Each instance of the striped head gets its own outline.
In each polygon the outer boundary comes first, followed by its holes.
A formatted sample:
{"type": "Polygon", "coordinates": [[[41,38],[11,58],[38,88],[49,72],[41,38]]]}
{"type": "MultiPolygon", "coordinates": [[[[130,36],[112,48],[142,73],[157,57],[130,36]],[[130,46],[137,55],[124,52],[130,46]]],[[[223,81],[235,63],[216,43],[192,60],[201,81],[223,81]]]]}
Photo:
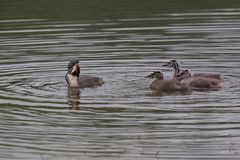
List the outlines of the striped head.
{"type": "Polygon", "coordinates": [[[163,65],[161,66],[163,66],[176,69],[176,68],[180,70],[180,66],[177,62],[176,60],[170,60],[170,61],[163,65]]]}
{"type": "Polygon", "coordinates": [[[164,79],[163,78],[163,73],[159,71],[152,71],[154,72],[149,75],[145,77],[150,78],[156,78],[160,80],[164,79]]]}
{"type": "Polygon", "coordinates": [[[177,75],[177,80],[181,81],[182,80],[187,79],[192,77],[192,75],[190,71],[188,70],[184,70],[182,71],[178,74],[177,75]]]}

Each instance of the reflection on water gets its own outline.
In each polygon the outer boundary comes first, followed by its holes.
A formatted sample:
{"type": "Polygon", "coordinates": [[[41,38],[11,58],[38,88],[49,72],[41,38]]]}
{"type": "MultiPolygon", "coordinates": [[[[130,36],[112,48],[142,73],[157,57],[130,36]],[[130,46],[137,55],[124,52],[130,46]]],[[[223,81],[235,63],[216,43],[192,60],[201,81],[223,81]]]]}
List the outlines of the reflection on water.
{"type": "Polygon", "coordinates": [[[81,89],[77,88],[68,87],[68,99],[69,97],[68,103],[70,107],[68,108],[73,109],[79,109],[80,105],[79,107],[80,103],[80,90],[81,89]]]}
{"type": "Polygon", "coordinates": [[[167,2],[158,1],[139,3],[122,1],[117,8],[115,3],[97,2],[70,1],[64,5],[61,0],[55,7],[63,9],[52,13],[52,6],[48,9],[41,4],[18,2],[14,3],[6,2],[0,6],[2,13],[0,17],[0,133],[0,159],[8,160],[31,159],[143,159],[239,159],[240,147],[240,122],[239,106],[240,100],[239,78],[240,56],[239,52],[240,46],[239,22],[240,9],[236,7],[236,3],[222,0],[210,2],[206,5],[199,5],[204,2],[192,2],[187,5],[185,0],[181,5],[176,0],[167,2]],[[224,85],[222,89],[214,91],[193,91],[189,93],[171,93],[153,92],[148,88],[152,81],[143,77],[155,70],[161,70],[166,78],[171,78],[173,70],[161,66],[170,59],[177,59],[183,68],[196,72],[220,73],[224,78],[224,85]],[[102,87],[77,89],[68,89],[64,77],[67,71],[68,61],[79,58],[81,65],[81,74],[103,77],[105,83],[102,87]]]}
{"type": "Polygon", "coordinates": [[[148,96],[157,96],[157,97],[162,96],[166,96],[173,95],[171,96],[186,95],[190,95],[192,91],[191,90],[187,91],[165,91],[157,90],[153,90],[152,93],[148,94],[148,96]]]}

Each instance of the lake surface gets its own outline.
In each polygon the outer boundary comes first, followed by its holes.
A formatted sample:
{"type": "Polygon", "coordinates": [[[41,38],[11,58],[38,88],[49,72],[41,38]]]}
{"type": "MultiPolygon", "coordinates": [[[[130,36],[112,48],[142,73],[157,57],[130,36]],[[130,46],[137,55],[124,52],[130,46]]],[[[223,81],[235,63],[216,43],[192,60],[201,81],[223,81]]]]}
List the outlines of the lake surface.
{"type": "Polygon", "coordinates": [[[142,0],[136,1],[81,1],[71,0],[67,2],[61,1],[7,1],[1,0],[0,31],[0,159],[7,160],[75,160],[84,159],[89,160],[138,159],[143,160],[178,159],[240,159],[240,153],[240,61],[240,2],[223,0],[207,2],[194,2],[173,0],[168,2],[153,0],[147,2],[142,0]],[[171,59],[177,59],[181,64],[182,68],[187,68],[194,72],[221,73],[224,78],[224,87],[216,91],[195,91],[185,94],[155,94],[148,87],[152,80],[143,78],[154,70],[160,70],[164,73],[165,77],[170,79],[173,73],[172,69],[161,67],[171,59]],[[68,90],[64,77],[67,70],[67,63],[73,59],[79,59],[81,64],[81,74],[85,74],[102,77],[106,83],[101,87],[78,90],[68,90]]]}

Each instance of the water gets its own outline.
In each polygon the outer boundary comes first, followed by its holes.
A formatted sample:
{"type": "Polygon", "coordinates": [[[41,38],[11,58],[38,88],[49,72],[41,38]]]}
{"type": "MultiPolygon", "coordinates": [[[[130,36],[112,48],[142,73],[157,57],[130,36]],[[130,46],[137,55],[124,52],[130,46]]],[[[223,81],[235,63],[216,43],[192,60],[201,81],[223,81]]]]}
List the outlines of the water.
{"type": "Polygon", "coordinates": [[[143,159],[240,159],[240,116],[239,112],[240,94],[239,81],[240,51],[240,8],[238,2],[222,1],[218,4],[209,2],[201,7],[201,2],[184,2],[180,4],[176,1],[167,2],[153,1],[139,3],[135,1],[121,1],[88,2],[71,0],[67,4],[61,1],[53,4],[49,2],[38,3],[23,1],[2,2],[0,20],[0,159],[8,160],[31,159],[42,160],[55,159],[59,160],[68,159],[143,159]],[[171,59],[177,59],[183,68],[188,68],[195,72],[206,72],[221,73],[224,78],[224,87],[218,91],[195,92],[184,94],[154,94],[148,87],[152,80],[143,78],[154,70],[162,70],[167,78],[171,78],[173,70],[160,66],[171,59]],[[79,59],[81,64],[81,74],[100,76],[106,81],[102,87],[80,90],[68,90],[64,77],[66,73],[67,63],[73,59],[79,59]]]}

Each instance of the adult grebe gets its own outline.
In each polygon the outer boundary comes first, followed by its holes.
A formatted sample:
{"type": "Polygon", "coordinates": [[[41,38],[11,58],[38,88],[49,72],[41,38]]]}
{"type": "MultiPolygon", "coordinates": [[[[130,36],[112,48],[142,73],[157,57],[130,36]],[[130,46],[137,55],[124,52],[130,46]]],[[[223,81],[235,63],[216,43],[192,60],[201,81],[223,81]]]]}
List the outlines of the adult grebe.
{"type": "Polygon", "coordinates": [[[104,84],[104,80],[103,82],[102,78],[89,76],[85,75],[80,75],[80,65],[78,60],[73,60],[68,63],[68,71],[65,77],[66,80],[69,87],[77,87],[82,88],[91,87],[95,87],[100,86],[104,84]]]}

